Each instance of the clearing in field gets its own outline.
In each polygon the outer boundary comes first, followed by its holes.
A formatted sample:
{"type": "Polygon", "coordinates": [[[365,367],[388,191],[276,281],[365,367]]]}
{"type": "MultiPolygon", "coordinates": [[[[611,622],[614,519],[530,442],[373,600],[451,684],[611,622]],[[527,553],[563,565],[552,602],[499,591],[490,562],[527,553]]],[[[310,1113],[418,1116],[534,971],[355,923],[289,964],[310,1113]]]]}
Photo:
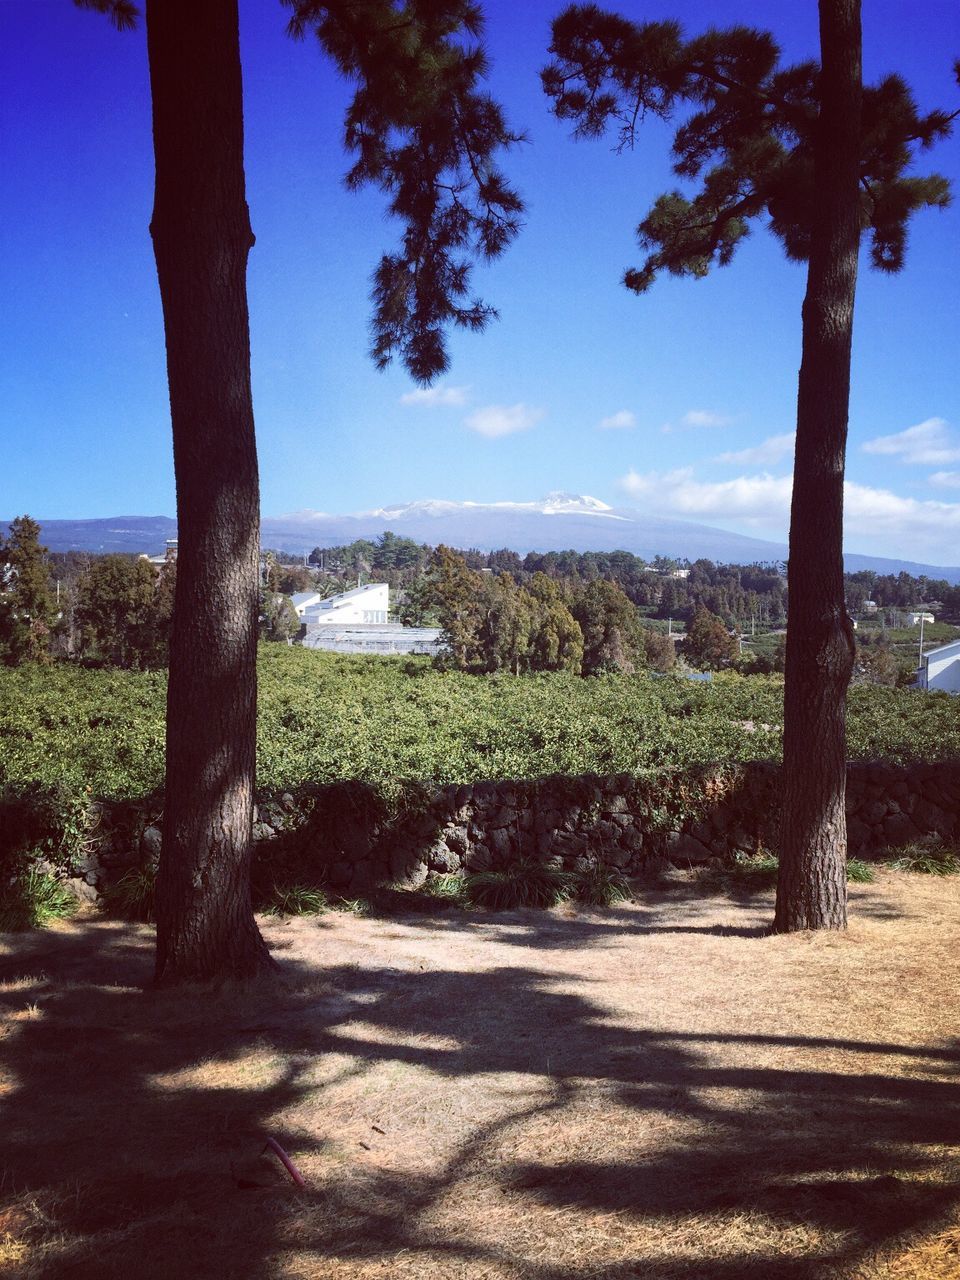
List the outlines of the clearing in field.
{"type": "Polygon", "coordinates": [[[886,871],[873,885],[852,886],[852,927],[847,935],[766,936],[770,897],[705,897],[693,883],[647,889],[632,903],[602,911],[411,913],[263,922],[285,977],[255,990],[177,993],[144,990],[151,964],[151,930],[92,917],[2,942],[0,1274],[97,1280],[258,1277],[534,1280],[855,1277],[861,1280],[943,1280],[960,1275],[960,1047],[957,1036],[960,894],[954,882],[886,871]],[[268,1136],[283,1144],[308,1182],[301,1191],[262,1149],[268,1136]]]}

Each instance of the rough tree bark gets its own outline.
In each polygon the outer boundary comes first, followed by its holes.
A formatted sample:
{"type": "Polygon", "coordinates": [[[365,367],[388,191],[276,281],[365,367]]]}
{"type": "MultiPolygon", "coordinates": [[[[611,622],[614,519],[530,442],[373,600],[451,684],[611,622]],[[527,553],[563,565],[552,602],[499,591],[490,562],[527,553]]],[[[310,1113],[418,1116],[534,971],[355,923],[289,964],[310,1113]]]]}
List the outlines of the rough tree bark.
{"type": "Polygon", "coordinates": [[[843,489],[854,304],[860,236],[859,167],[861,94],[860,0],[820,0],[821,104],[815,156],[816,205],[805,298],[789,552],[789,609],[785,687],[783,794],[779,876],[774,927],[777,932],[846,927],[845,700],[853,663],[853,633],[846,611],[842,575],[843,489]]]}
{"type": "Polygon", "coordinates": [[[174,446],[179,546],[168,699],[164,837],[158,885],[157,981],[200,980],[215,976],[249,977],[273,965],[252,914],[249,879],[255,775],[256,653],[259,547],[259,489],[251,392],[246,262],[253,239],[245,197],[241,68],[237,0],[147,0],[146,19],[153,106],[156,189],[151,227],[163,307],[174,446]]]}

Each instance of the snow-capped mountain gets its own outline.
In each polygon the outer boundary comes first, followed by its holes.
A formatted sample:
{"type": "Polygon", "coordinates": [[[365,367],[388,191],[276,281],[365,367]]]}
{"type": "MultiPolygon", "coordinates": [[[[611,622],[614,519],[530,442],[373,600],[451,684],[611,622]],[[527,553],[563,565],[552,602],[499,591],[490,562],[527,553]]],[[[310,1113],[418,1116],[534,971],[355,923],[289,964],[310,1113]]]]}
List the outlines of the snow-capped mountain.
{"type": "Polygon", "coordinates": [[[420,518],[444,518],[458,512],[476,513],[490,511],[498,514],[513,513],[552,515],[582,515],[595,516],[624,521],[624,516],[616,514],[610,506],[593,497],[576,495],[554,490],[541,501],[524,503],[504,501],[488,503],[466,501],[459,503],[446,500],[429,499],[379,508],[358,514],[358,518],[390,519],[400,521],[420,518]]]}
{"type": "MultiPolygon", "coordinates": [[[[541,500],[528,502],[497,501],[486,503],[430,499],[390,505],[346,516],[310,510],[262,519],[262,546],[300,554],[365,538],[374,539],[387,530],[432,545],[443,543],[456,548],[511,549],[523,554],[529,551],[600,551],[627,550],[650,561],[658,555],[678,559],[704,558],[721,563],[775,562],[786,558],[787,546],[700,524],[647,514],[634,508],[614,508],[593,497],[554,491],[541,500]]],[[[126,516],[86,521],[41,520],[43,542],[53,551],[74,549],[104,552],[162,552],[164,539],[177,536],[175,522],[165,517],[126,516]]],[[[845,557],[847,570],[872,569],[879,573],[906,572],[960,583],[960,569],[848,553],[845,557]]]]}

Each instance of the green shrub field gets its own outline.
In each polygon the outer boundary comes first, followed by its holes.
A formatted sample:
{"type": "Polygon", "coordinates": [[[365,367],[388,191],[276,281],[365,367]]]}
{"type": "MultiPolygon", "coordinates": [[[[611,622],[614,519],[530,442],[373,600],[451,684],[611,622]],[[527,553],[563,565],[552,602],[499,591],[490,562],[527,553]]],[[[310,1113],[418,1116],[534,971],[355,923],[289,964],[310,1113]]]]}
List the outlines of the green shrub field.
{"type": "MultiPolygon", "coordinates": [[[[426,660],[353,657],[274,645],[262,647],[260,658],[259,787],[266,793],[295,788],[304,782],[358,778],[387,789],[404,781],[442,783],[562,773],[641,773],[705,762],[779,758],[781,748],[782,678],[721,675],[708,684],[642,675],[583,678],[564,674],[480,677],[434,670],[426,660]]],[[[109,799],[137,798],[162,785],[165,676],[161,673],[87,669],[63,664],[0,669],[0,783],[14,786],[64,784],[66,788],[109,799]]],[[[960,703],[947,696],[863,685],[850,690],[848,726],[850,757],[899,761],[960,757],[960,703]]]]}

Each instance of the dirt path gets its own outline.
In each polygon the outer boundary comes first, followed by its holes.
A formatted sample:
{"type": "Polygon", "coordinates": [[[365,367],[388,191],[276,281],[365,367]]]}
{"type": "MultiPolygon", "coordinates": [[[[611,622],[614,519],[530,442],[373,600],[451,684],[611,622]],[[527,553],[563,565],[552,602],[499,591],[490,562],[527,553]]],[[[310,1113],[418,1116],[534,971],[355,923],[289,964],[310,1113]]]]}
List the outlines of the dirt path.
{"type": "Polygon", "coordinates": [[[853,924],[847,935],[766,936],[771,898],[707,898],[681,884],[607,911],[407,914],[381,918],[335,914],[264,925],[286,972],[281,986],[180,996],[134,989],[149,978],[150,930],[96,920],[0,942],[5,1035],[0,1042],[0,1150],[0,1273],[28,1277],[290,1277],[539,1280],[835,1277],[908,1280],[960,1278],[960,1111],[957,978],[960,949],[960,884],[886,872],[875,885],[852,886],[853,924]],[[284,1144],[309,1183],[301,1193],[260,1150],[267,1134],[284,1144]]]}

